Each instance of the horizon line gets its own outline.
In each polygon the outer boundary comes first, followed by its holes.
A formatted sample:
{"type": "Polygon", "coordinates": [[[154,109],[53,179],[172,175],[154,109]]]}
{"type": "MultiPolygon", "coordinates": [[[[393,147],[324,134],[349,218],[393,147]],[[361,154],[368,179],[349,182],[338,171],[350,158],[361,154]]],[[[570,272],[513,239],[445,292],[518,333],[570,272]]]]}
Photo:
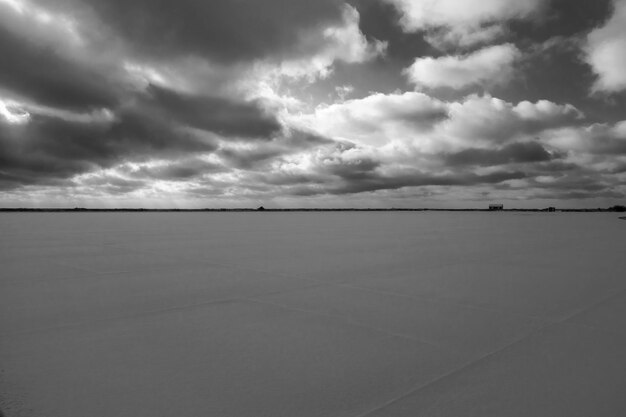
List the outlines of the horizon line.
{"type": "Polygon", "coordinates": [[[255,208],[246,207],[226,208],[133,208],[126,207],[110,208],[62,207],[57,208],[49,207],[36,208],[22,207],[0,207],[0,212],[362,212],[375,211],[380,212],[387,211],[391,212],[396,211],[439,211],[462,212],[496,212],[500,211],[521,212],[625,212],[626,207],[621,205],[615,205],[610,207],[582,208],[559,208],[552,206],[541,208],[502,208],[498,209],[482,208],[429,208],[425,207],[407,208],[360,208],[356,207],[346,208],[307,208],[303,207],[285,208],[266,208],[262,206],[255,208]]]}

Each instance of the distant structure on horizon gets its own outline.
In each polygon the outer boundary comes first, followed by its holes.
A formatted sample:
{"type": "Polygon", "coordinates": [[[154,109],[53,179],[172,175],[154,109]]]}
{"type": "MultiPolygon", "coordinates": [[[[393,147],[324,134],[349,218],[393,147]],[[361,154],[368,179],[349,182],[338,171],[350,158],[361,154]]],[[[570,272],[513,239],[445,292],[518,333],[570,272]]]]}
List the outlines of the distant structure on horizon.
{"type": "Polygon", "coordinates": [[[490,204],[489,206],[489,210],[492,211],[496,211],[503,210],[504,207],[503,204],[490,204]]]}

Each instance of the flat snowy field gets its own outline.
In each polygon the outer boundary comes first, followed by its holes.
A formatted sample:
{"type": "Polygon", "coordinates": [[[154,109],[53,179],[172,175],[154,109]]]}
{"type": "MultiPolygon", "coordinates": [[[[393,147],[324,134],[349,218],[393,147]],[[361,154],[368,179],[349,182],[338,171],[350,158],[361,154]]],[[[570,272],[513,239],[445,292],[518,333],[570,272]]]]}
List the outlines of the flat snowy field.
{"type": "Polygon", "coordinates": [[[386,212],[365,213],[0,213],[0,407],[7,417],[252,417],[365,416],[590,417],[626,416],[626,223],[615,214],[575,213],[513,213],[386,212]]]}

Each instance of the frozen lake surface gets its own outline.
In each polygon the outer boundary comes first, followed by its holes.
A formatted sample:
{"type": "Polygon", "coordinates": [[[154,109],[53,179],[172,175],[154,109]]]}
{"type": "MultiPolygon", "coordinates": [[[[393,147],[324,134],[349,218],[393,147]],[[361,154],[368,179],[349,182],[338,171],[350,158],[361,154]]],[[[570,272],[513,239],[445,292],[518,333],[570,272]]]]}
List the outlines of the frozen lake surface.
{"type": "Polygon", "coordinates": [[[617,417],[626,413],[626,223],[614,214],[586,213],[353,212],[347,213],[0,213],[0,407],[7,417],[201,417],[318,417],[445,416],[507,417],[512,416],[617,417]]]}

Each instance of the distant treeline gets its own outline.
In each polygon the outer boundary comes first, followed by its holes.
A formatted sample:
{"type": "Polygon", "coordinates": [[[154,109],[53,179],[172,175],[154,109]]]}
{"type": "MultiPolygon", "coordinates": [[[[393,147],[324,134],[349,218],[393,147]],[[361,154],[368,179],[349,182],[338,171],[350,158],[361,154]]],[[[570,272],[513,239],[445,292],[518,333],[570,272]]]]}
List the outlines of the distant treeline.
{"type": "MultiPolygon", "coordinates": [[[[73,208],[0,208],[0,212],[257,212],[261,211],[266,212],[417,212],[422,211],[445,212],[478,212],[493,211],[488,209],[477,209],[473,208],[463,209],[410,208],[266,208],[262,207],[256,208],[213,208],[191,209],[159,209],[137,208],[88,208],[77,207],[73,208]]],[[[553,207],[538,209],[519,209],[515,208],[499,210],[496,211],[522,212],[626,212],[626,206],[621,205],[617,205],[608,208],[562,209],[553,208],[553,207]]]]}

